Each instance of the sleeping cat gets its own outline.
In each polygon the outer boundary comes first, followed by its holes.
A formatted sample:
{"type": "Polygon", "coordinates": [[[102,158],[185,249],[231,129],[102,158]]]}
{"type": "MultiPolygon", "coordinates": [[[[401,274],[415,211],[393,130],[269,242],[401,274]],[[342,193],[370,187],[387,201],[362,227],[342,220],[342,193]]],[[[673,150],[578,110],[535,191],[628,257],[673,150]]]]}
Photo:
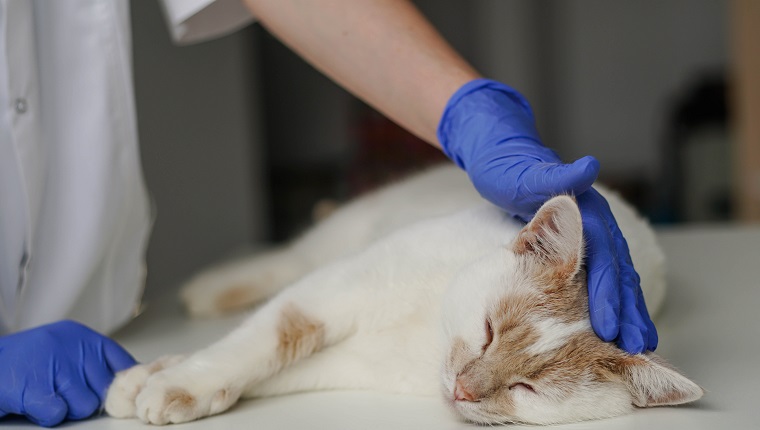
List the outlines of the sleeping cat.
{"type": "MultiPolygon", "coordinates": [[[[463,171],[445,165],[347,204],[287,247],[203,273],[185,287],[182,296],[191,314],[198,316],[220,314],[269,299],[239,327],[213,345],[188,356],[170,356],[120,372],[108,392],[105,410],[114,417],[136,417],[153,424],[180,423],[223,412],[240,399],[326,389],[366,389],[439,396],[462,418],[479,423],[516,422],[546,424],[604,418],[628,413],[636,406],[674,405],[699,399],[704,391],[653,353],[630,355],[596,337],[589,323],[581,216],[574,198],[562,195],[545,202],[531,222],[524,226],[476,195],[463,171]]],[[[663,257],[650,228],[614,195],[604,192],[627,239],[651,310],[656,312],[664,293],[663,257]]]]}

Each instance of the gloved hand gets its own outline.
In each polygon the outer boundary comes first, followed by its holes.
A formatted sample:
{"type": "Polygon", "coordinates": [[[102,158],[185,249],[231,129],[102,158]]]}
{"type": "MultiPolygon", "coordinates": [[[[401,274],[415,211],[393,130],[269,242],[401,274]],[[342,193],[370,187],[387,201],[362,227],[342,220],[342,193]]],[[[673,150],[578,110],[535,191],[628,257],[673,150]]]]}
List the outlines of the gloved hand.
{"type": "Polygon", "coordinates": [[[656,348],[658,339],[656,331],[645,306],[638,276],[632,264],[627,244],[618,227],[605,199],[591,187],[599,172],[599,162],[592,157],[584,157],[570,164],[563,164],[556,153],[542,145],[529,104],[517,91],[501,83],[484,79],[468,82],[452,96],[447,105],[438,127],[438,138],[446,155],[467,172],[475,187],[482,196],[527,223],[544,202],[557,194],[574,194],[577,198],[582,216],[587,248],[587,262],[590,319],[596,334],[605,341],[616,341],[619,347],[631,353],[638,353],[656,348]]]}
{"type": "Polygon", "coordinates": [[[116,372],[132,366],[136,363],[133,357],[112,340],[76,322],[70,321],[61,321],[0,338],[0,416],[11,414],[23,415],[37,424],[44,426],[55,426],[65,419],[76,420],[87,418],[99,409],[104,402],[107,390],[116,372]]]}

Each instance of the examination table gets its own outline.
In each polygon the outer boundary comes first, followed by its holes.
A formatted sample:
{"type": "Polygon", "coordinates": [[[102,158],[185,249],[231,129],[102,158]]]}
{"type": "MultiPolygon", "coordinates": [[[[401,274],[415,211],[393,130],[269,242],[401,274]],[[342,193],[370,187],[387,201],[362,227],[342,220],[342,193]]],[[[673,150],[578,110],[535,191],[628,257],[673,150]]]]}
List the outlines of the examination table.
{"type": "MultiPolygon", "coordinates": [[[[689,406],[642,409],[624,417],[552,427],[566,429],[760,429],[760,274],[760,227],[718,226],[692,226],[661,229],[658,234],[668,260],[669,287],[665,304],[656,321],[660,336],[658,352],[706,390],[706,395],[699,401],[689,406]]],[[[456,421],[439,398],[423,398],[371,392],[336,391],[291,395],[282,397],[242,401],[226,413],[187,424],[173,425],[172,429],[307,429],[313,430],[368,429],[433,429],[488,428],[456,421]]],[[[147,305],[145,312],[115,337],[140,360],[149,361],[162,354],[188,352],[204,346],[225,333],[242,320],[242,316],[213,320],[190,320],[183,316],[175,295],[147,305]]],[[[146,425],[135,419],[121,420],[101,416],[86,421],[64,424],[58,428],[97,429],[146,429],[146,425]]],[[[20,419],[0,420],[0,427],[10,429],[35,427],[20,419]]]]}

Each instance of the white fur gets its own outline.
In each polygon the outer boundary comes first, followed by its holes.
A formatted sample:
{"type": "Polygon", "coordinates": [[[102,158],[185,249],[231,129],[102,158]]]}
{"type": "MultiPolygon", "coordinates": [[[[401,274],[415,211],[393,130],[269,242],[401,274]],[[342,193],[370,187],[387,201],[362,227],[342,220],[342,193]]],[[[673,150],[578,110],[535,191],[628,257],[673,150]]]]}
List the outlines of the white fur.
{"type": "Polygon", "coordinates": [[[548,352],[556,349],[565,344],[568,338],[578,333],[587,331],[591,329],[590,320],[584,320],[578,321],[571,323],[565,323],[554,318],[537,319],[533,322],[533,326],[539,331],[540,335],[539,340],[528,348],[528,352],[536,355],[548,352]]]}
{"type": "MultiPolygon", "coordinates": [[[[106,410],[113,415],[125,416],[124,407],[117,411],[108,405],[134,402],[136,416],[153,424],[187,421],[223,411],[241,397],[267,396],[306,390],[360,388],[429,395],[450,394],[456,374],[440,372],[452,339],[458,335],[471,341],[474,355],[484,340],[483,319],[489,305],[507,289],[531,289],[525,274],[518,272],[508,247],[523,225],[479,198],[464,174],[451,166],[437,169],[350,203],[286,248],[201,274],[182,293],[191,314],[206,315],[219,313],[212,305],[217,296],[246,280],[255,279],[255,301],[262,300],[291,283],[224,339],[151,376],[132,369],[119,376],[110,391],[106,410]],[[283,369],[276,356],[278,322],[285,306],[295,306],[312,319],[323,323],[326,348],[283,369]],[[167,401],[167,393],[180,388],[194,398],[193,408],[181,408],[167,401]]],[[[561,405],[526,398],[519,419],[530,423],[572,421],[580,417],[610,416],[630,411],[630,396],[617,387],[586,391],[561,405]],[[594,414],[586,410],[591,403],[604,412],[594,414]]],[[[608,200],[628,241],[652,312],[658,308],[663,294],[662,255],[647,224],[609,193],[608,200]]],[[[557,347],[571,334],[588,329],[588,322],[565,324],[550,319],[537,322],[542,339],[532,347],[537,354],[557,347]]],[[[516,420],[509,417],[489,421],[516,420]]]]}

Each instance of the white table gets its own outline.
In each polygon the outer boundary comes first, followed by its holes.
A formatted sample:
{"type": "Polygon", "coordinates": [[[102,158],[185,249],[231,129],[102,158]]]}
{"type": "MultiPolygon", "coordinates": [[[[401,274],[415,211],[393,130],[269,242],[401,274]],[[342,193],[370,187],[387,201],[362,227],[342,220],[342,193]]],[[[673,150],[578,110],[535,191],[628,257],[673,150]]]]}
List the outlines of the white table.
{"type": "MultiPolygon", "coordinates": [[[[760,428],[760,227],[703,226],[661,230],[660,236],[668,261],[670,283],[665,306],[657,321],[660,338],[659,353],[707,390],[705,398],[690,406],[641,410],[624,417],[557,427],[571,429],[731,429],[760,428]]],[[[438,399],[413,397],[370,392],[320,392],[241,402],[231,410],[221,415],[178,426],[183,429],[384,429],[442,429],[479,428],[454,419],[438,399]]],[[[217,320],[196,321],[184,319],[174,296],[165,298],[165,303],[149,303],[145,313],[115,337],[140,360],[149,360],[166,353],[188,352],[203,346],[227,331],[241,320],[240,316],[217,320]]],[[[82,429],[145,429],[145,425],[136,420],[116,420],[104,416],[64,426],[82,429]]],[[[2,428],[30,428],[34,426],[20,420],[0,421],[2,428]]]]}

